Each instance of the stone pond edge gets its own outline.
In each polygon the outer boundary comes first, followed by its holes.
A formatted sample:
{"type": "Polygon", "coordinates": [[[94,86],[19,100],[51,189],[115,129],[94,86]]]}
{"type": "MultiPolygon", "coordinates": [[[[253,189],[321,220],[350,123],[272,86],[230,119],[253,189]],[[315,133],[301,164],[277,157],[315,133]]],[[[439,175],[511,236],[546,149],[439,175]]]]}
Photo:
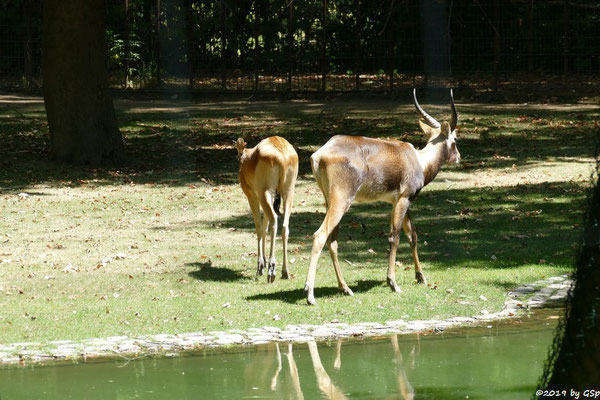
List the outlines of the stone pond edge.
{"type": "Polygon", "coordinates": [[[247,346],[276,342],[301,343],[343,338],[358,338],[396,334],[405,334],[425,332],[440,332],[448,328],[479,324],[514,317],[526,310],[563,302],[566,298],[573,282],[568,275],[564,274],[525,284],[507,294],[507,298],[501,311],[492,313],[482,310],[480,315],[469,317],[454,317],[443,320],[391,320],[384,323],[362,323],[352,324],[333,322],[320,325],[303,324],[297,325],[288,325],[284,328],[271,327],[251,328],[245,331],[235,329],[222,331],[146,335],[137,337],[116,336],[78,341],[62,340],[45,343],[27,342],[4,345],[0,344],[0,365],[23,364],[27,365],[59,362],[64,361],[81,361],[122,358],[127,359],[163,355],[176,355],[180,353],[203,349],[208,347],[247,346]]]}

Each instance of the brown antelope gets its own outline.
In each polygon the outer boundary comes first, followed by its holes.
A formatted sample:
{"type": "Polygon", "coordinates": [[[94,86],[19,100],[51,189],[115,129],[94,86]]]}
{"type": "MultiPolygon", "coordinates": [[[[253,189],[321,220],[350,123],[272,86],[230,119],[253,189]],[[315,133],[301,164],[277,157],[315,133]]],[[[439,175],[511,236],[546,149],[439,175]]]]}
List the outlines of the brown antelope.
{"type": "Polygon", "coordinates": [[[267,232],[270,228],[271,238],[271,245],[268,264],[268,282],[274,282],[276,274],[276,262],[274,254],[274,247],[277,230],[277,221],[279,202],[283,202],[283,217],[282,230],[283,252],[282,279],[288,279],[292,276],[288,269],[287,249],[289,230],[289,220],[293,202],[295,184],[298,172],[298,156],[292,145],[281,137],[273,136],[262,140],[255,148],[245,149],[246,142],[241,138],[236,141],[239,163],[239,178],[240,184],[248,200],[254,221],[258,244],[258,263],[257,274],[262,276],[266,262],[266,242],[267,232]],[[261,222],[261,207],[264,215],[261,222]]]}
{"type": "Polygon", "coordinates": [[[315,233],[305,287],[308,304],[316,304],[314,296],[314,287],[317,264],[322,248],[327,243],[333,263],[340,290],[347,295],[354,295],[343,278],[338,260],[338,247],[337,240],[340,220],[353,202],[371,202],[384,201],[392,204],[391,227],[389,238],[390,246],[387,281],[393,292],[402,292],[395,279],[395,262],[400,230],[402,229],[408,238],[415,264],[415,275],[418,283],[426,283],[419,261],[417,251],[417,236],[409,215],[409,205],[423,187],[433,180],[444,162],[460,163],[460,154],[456,145],[456,129],[458,118],[451,90],[451,121],[440,123],[423,110],[417,101],[416,90],[413,90],[414,105],[426,122],[419,121],[420,128],[429,137],[426,146],[420,150],[415,149],[412,144],[391,139],[378,139],[354,136],[334,136],[311,156],[311,165],[315,179],[324,196],[327,210],[323,223],[315,233]]]}

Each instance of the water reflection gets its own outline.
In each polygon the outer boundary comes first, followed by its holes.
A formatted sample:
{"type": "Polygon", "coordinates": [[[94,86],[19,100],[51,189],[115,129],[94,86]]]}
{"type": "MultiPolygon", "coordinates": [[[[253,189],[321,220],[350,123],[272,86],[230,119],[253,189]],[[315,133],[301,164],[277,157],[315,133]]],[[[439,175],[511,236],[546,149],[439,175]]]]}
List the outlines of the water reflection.
{"type": "Polygon", "coordinates": [[[487,398],[502,399],[529,398],[542,369],[548,346],[552,340],[552,326],[538,326],[510,331],[484,329],[479,331],[469,330],[462,334],[423,336],[390,336],[367,341],[338,341],[324,344],[312,342],[301,344],[275,343],[254,347],[217,352],[207,349],[193,357],[139,360],[126,363],[102,363],[48,367],[0,368],[0,399],[105,399],[109,398],[126,399],[140,398],[149,399],[232,399],[255,398],[280,399],[370,399],[487,398]]]}

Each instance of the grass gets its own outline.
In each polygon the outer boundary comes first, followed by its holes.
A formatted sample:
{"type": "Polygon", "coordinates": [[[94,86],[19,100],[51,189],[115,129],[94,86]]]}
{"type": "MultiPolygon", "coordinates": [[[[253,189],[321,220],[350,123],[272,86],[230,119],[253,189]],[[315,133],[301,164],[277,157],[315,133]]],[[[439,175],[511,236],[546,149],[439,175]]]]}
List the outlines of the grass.
{"type": "MultiPolygon", "coordinates": [[[[404,293],[393,294],[385,284],[390,205],[354,205],[343,220],[340,235],[340,257],[345,278],[355,294],[354,298],[340,295],[327,252],[321,256],[316,283],[317,307],[306,307],[303,286],[314,232],[324,216],[323,199],[311,175],[307,158],[333,134],[352,133],[378,137],[396,137],[422,147],[424,140],[418,132],[413,106],[390,101],[364,100],[260,102],[226,101],[211,103],[117,100],[115,104],[130,163],[122,168],[71,167],[48,162],[48,131],[41,99],[0,96],[0,219],[0,343],[199,331],[209,331],[307,323],[375,321],[469,316],[500,309],[510,287],[570,271],[592,164],[593,130],[600,111],[591,105],[510,105],[458,104],[460,115],[459,148],[464,159],[460,166],[447,166],[413,203],[411,215],[419,234],[419,254],[430,286],[415,285],[408,243],[400,242],[398,281],[404,293]],[[291,223],[290,254],[295,279],[268,284],[265,277],[255,278],[256,242],[247,202],[237,183],[237,165],[233,140],[241,135],[253,146],[260,138],[275,134],[288,138],[300,154],[300,175],[291,223]]],[[[447,115],[446,107],[426,106],[434,116],[447,115]]],[[[277,257],[281,261],[281,246],[278,240],[277,257]]]]}

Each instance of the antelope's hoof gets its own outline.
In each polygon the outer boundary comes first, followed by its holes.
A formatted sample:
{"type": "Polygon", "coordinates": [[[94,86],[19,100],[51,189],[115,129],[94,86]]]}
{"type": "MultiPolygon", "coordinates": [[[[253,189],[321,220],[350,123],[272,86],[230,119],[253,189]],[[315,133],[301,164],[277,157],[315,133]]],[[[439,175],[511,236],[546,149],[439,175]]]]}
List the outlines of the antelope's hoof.
{"type": "Polygon", "coordinates": [[[427,284],[426,278],[424,276],[421,272],[416,272],[416,273],[415,277],[418,284],[427,284]]]}
{"type": "Polygon", "coordinates": [[[343,287],[341,287],[340,289],[344,295],[353,296],[354,294],[352,290],[347,286],[343,287]]]}
{"type": "Polygon", "coordinates": [[[387,281],[388,285],[392,291],[398,293],[402,293],[402,291],[395,281],[390,278],[387,278],[387,281]]]}
{"type": "Polygon", "coordinates": [[[265,266],[264,260],[260,260],[259,262],[258,260],[257,270],[257,274],[258,276],[262,276],[264,274],[264,270],[265,266]]]}
{"type": "Polygon", "coordinates": [[[314,297],[314,289],[306,285],[304,289],[304,290],[307,294],[307,301],[308,305],[317,305],[316,301],[314,297]]]}
{"type": "Polygon", "coordinates": [[[286,270],[284,270],[281,275],[281,279],[292,279],[296,276],[294,274],[290,273],[286,270]]]}
{"type": "Polygon", "coordinates": [[[271,260],[269,263],[267,277],[267,279],[269,283],[273,283],[275,281],[276,277],[276,265],[274,260],[271,260]]]}

